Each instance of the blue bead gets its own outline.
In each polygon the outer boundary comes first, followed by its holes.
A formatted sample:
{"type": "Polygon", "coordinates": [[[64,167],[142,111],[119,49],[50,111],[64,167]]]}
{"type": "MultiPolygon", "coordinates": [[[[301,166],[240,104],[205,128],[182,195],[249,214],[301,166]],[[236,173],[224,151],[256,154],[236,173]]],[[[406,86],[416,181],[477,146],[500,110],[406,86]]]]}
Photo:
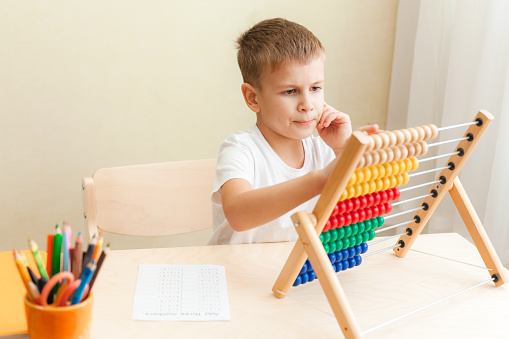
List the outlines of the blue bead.
{"type": "Polygon", "coordinates": [[[362,257],[360,255],[356,255],[354,258],[356,262],[356,266],[359,266],[362,262],[362,257]]]}
{"type": "Polygon", "coordinates": [[[342,263],[342,270],[345,270],[349,268],[349,262],[348,260],[344,260],[340,263],[342,263]]]}
{"type": "Polygon", "coordinates": [[[298,276],[297,277],[293,285],[293,286],[297,286],[301,284],[302,279],[301,279],[300,275],[298,276]]]}
{"type": "Polygon", "coordinates": [[[307,272],[307,263],[304,263],[304,264],[299,274],[302,274],[307,272]]]}
{"type": "Polygon", "coordinates": [[[309,279],[308,282],[311,282],[316,279],[316,275],[314,271],[312,271],[308,272],[309,279]]]}
{"type": "Polygon", "coordinates": [[[349,253],[348,258],[353,258],[351,257],[355,256],[355,246],[351,247],[348,250],[349,253]]]}
{"type": "Polygon", "coordinates": [[[344,260],[348,258],[349,257],[349,253],[348,249],[343,249],[342,252],[342,260],[344,260]]]}
{"type": "Polygon", "coordinates": [[[338,262],[342,260],[343,260],[342,250],[339,250],[335,252],[336,256],[336,262],[338,262]]]}
{"type": "Polygon", "coordinates": [[[353,257],[348,259],[349,263],[349,267],[352,268],[356,266],[356,261],[353,257]]]}
{"type": "Polygon", "coordinates": [[[336,272],[340,272],[342,269],[342,261],[339,261],[335,263],[335,270],[336,272]]]}
{"type": "Polygon", "coordinates": [[[336,261],[337,260],[336,257],[335,253],[329,253],[328,256],[331,263],[334,264],[336,261]]]}
{"type": "Polygon", "coordinates": [[[306,273],[300,275],[301,277],[302,282],[300,283],[304,284],[308,282],[309,280],[309,275],[306,273]]]}
{"type": "Polygon", "coordinates": [[[361,245],[356,245],[355,248],[355,255],[357,255],[361,254],[362,249],[361,245]]]}
{"type": "Polygon", "coordinates": [[[367,243],[363,243],[360,245],[362,249],[361,254],[363,254],[367,252],[368,248],[368,247],[367,243]]]}
{"type": "Polygon", "coordinates": [[[307,262],[308,269],[307,272],[314,272],[313,268],[310,262],[307,262]]]}

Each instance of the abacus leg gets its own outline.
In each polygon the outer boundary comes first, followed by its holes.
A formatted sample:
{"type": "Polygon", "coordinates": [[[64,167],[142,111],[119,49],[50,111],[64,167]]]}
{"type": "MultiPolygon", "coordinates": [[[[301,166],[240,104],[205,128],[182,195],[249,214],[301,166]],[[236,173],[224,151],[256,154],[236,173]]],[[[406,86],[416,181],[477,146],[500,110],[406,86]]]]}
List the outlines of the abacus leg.
{"type": "Polygon", "coordinates": [[[299,235],[299,240],[308,256],[311,264],[313,268],[337,320],[345,338],[350,339],[361,338],[362,336],[342,288],[339,283],[325,250],[317,235],[312,222],[307,212],[302,211],[292,215],[292,220],[299,235]]]}
{"type": "Polygon", "coordinates": [[[458,177],[456,177],[449,192],[453,201],[463,220],[484,262],[486,267],[491,268],[489,272],[491,276],[496,275],[499,277],[495,282],[495,286],[499,286],[508,281],[507,273],[500,260],[482,224],[458,177]]]}

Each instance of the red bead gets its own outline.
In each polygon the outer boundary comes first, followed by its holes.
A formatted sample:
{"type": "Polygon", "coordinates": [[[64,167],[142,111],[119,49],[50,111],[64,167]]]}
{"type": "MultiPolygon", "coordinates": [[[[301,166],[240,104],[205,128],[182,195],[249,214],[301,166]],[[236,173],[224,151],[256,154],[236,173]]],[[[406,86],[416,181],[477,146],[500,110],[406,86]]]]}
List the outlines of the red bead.
{"type": "Polygon", "coordinates": [[[374,201],[373,205],[375,206],[379,204],[381,199],[379,192],[374,192],[372,193],[374,200],[374,201]]]}
{"type": "Polygon", "coordinates": [[[365,209],[363,208],[367,207],[368,201],[366,197],[367,196],[361,196],[358,198],[360,203],[359,209],[365,209]]]}
{"type": "Polygon", "coordinates": [[[379,214],[377,215],[384,215],[386,212],[385,205],[381,203],[382,204],[377,205],[378,210],[379,208],[379,214]]]}
{"type": "Polygon", "coordinates": [[[364,209],[366,216],[366,220],[368,220],[372,218],[372,213],[373,215],[371,208],[372,207],[368,207],[364,209]]]}
{"type": "Polygon", "coordinates": [[[340,214],[336,216],[336,218],[338,222],[337,228],[338,227],[343,227],[345,224],[345,218],[343,214],[340,214]]]}
{"type": "Polygon", "coordinates": [[[342,202],[338,202],[337,207],[338,205],[338,214],[342,214],[345,213],[346,209],[346,206],[345,201],[340,201],[342,202]]]}
{"type": "Polygon", "coordinates": [[[355,211],[359,209],[360,207],[360,202],[358,198],[356,197],[355,197],[351,199],[353,205],[353,209],[351,210],[355,211]]]}
{"type": "Polygon", "coordinates": [[[345,220],[345,226],[348,225],[350,225],[352,222],[352,217],[350,213],[346,213],[344,214],[345,220]]]}
{"type": "Polygon", "coordinates": [[[358,222],[359,220],[359,213],[357,211],[354,211],[350,212],[350,213],[352,220],[352,224],[354,224],[358,222]]]}
{"type": "MultiPolygon", "coordinates": [[[[380,203],[384,203],[388,201],[388,196],[387,191],[382,191],[380,192],[379,192],[381,200],[380,199],[380,203]]],[[[388,191],[390,191],[389,189],[388,191]]]]}
{"type": "Polygon", "coordinates": [[[376,205],[371,207],[372,214],[372,218],[376,217],[380,215],[380,212],[377,206],[376,205]]]}
{"type": "Polygon", "coordinates": [[[367,194],[366,196],[367,200],[367,204],[366,207],[371,207],[374,203],[374,199],[372,194],[367,194]]]}
{"type": "Polygon", "coordinates": [[[385,208],[386,214],[390,213],[392,210],[392,204],[389,202],[387,202],[384,204],[385,208]]]}
{"type": "Polygon", "coordinates": [[[344,212],[349,212],[353,210],[353,204],[351,200],[349,199],[350,200],[345,200],[346,211],[344,212]]]}
{"type": "Polygon", "coordinates": [[[331,216],[336,216],[338,214],[339,210],[337,203],[334,207],[333,212],[332,210],[331,216]]]}
{"type": "Polygon", "coordinates": [[[330,229],[334,229],[338,227],[338,222],[336,217],[335,216],[330,218],[329,217],[330,225],[330,229]]]}
{"type": "Polygon", "coordinates": [[[322,232],[326,232],[330,229],[331,225],[330,220],[327,220],[327,221],[322,231],[322,232]]]}
{"type": "Polygon", "coordinates": [[[399,198],[400,196],[400,192],[398,188],[399,187],[394,187],[393,189],[392,187],[393,194],[394,192],[394,196],[393,200],[395,200],[399,198]]]}
{"type": "Polygon", "coordinates": [[[388,196],[388,200],[385,202],[389,201],[394,200],[394,193],[392,189],[389,189],[386,191],[388,196]]]}
{"type": "Polygon", "coordinates": [[[366,220],[366,213],[364,209],[360,209],[358,210],[359,216],[359,221],[363,221],[366,220]]]}

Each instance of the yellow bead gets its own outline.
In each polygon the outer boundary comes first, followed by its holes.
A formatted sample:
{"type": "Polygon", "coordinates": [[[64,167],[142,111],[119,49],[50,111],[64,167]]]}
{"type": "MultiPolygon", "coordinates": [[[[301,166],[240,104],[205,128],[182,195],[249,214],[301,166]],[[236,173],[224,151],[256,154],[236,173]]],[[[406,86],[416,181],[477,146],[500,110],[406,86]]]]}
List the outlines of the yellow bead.
{"type": "Polygon", "coordinates": [[[368,182],[363,182],[362,184],[361,182],[362,190],[362,195],[364,195],[368,194],[370,189],[370,184],[369,186],[368,182]]]}
{"type": "Polygon", "coordinates": [[[391,163],[390,163],[392,167],[392,175],[394,175],[400,172],[400,168],[398,163],[397,162],[393,162],[391,163]]]}
{"type": "Polygon", "coordinates": [[[372,180],[368,182],[369,186],[369,193],[372,193],[376,191],[376,184],[374,180],[372,180]]]}
{"type": "Polygon", "coordinates": [[[357,177],[356,172],[353,172],[351,176],[347,185],[347,186],[351,186],[352,185],[357,181],[357,177]]]}
{"type": "Polygon", "coordinates": [[[406,164],[404,160],[398,160],[397,162],[399,166],[399,172],[397,173],[402,173],[406,172],[406,164]]]}
{"type": "Polygon", "coordinates": [[[361,169],[357,169],[355,172],[356,172],[357,179],[355,183],[357,183],[357,184],[364,181],[365,180],[364,177],[364,173],[361,169]]]}
{"type": "Polygon", "coordinates": [[[386,177],[382,179],[383,181],[383,190],[386,190],[390,188],[391,183],[388,177],[386,177]]]}
{"type": "Polygon", "coordinates": [[[392,175],[388,177],[390,181],[390,187],[388,188],[392,188],[397,186],[397,181],[395,176],[392,175]]]}
{"type": "Polygon", "coordinates": [[[412,171],[416,170],[419,166],[419,163],[416,157],[412,157],[411,159],[412,163],[412,171]]]}
{"type": "Polygon", "coordinates": [[[353,197],[354,197],[355,193],[355,187],[354,189],[355,184],[354,186],[347,187],[347,193],[348,191],[347,199],[349,199],[353,197]]]}
{"type": "Polygon", "coordinates": [[[361,184],[359,183],[354,185],[355,191],[354,197],[358,197],[362,195],[362,193],[363,189],[361,184]]]}
{"type": "Polygon", "coordinates": [[[374,166],[371,166],[367,169],[369,169],[371,173],[371,177],[370,180],[373,180],[379,177],[380,177],[380,173],[379,172],[378,167],[374,166]]]}
{"type": "Polygon", "coordinates": [[[348,193],[346,189],[345,189],[342,194],[339,200],[339,201],[343,201],[347,199],[348,193]]]}
{"type": "Polygon", "coordinates": [[[378,178],[381,178],[386,176],[386,172],[385,168],[382,164],[378,164],[377,166],[376,164],[376,168],[377,168],[379,173],[378,178]]]}
{"type": "Polygon", "coordinates": [[[403,181],[402,185],[406,185],[409,181],[409,177],[407,172],[403,173],[402,172],[403,181]]]}
{"type": "Polygon", "coordinates": [[[398,174],[395,175],[396,181],[397,182],[397,186],[399,186],[403,185],[403,177],[402,175],[398,173],[398,174]]]}
{"type": "Polygon", "coordinates": [[[363,182],[371,180],[372,174],[371,170],[368,168],[364,167],[363,169],[362,167],[362,173],[363,171],[364,178],[363,182]]]}
{"type": "Polygon", "coordinates": [[[412,171],[413,166],[412,162],[410,158],[405,158],[407,159],[404,159],[406,171],[404,172],[412,171]]]}
{"type": "Polygon", "coordinates": [[[374,180],[376,185],[376,190],[377,192],[383,190],[383,180],[379,178],[379,179],[374,180]]]}
{"type": "Polygon", "coordinates": [[[386,164],[383,164],[384,169],[385,167],[385,175],[383,176],[391,176],[393,172],[393,170],[391,164],[387,163],[385,163],[386,164]]]}

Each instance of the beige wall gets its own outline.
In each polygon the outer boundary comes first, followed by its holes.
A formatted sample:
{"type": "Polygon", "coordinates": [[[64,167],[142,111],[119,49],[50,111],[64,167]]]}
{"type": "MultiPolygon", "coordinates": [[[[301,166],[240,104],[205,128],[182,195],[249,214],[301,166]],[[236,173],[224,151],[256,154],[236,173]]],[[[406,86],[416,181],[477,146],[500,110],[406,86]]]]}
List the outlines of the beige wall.
{"type": "MultiPolygon", "coordinates": [[[[326,77],[326,100],[338,109],[351,113],[354,126],[375,122],[385,126],[397,8],[397,0],[371,1],[241,1],[68,1],[24,2],[0,1],[0,250],[25,248],[28,235],[41,244],[56,222],[69,221],[75,232],[83,229],[80,178],[91,175],[98,168],[132,164],[215,157],[220,143],[227,135],[254,124],[254,116],[244,105],[240,91],[241,78],[236,63],[233,41],[245,29],[262,19],[279,16],[304,24],[319,37],[327,50],[326,77]]],[[[113,248],[186,245],[195,242],[204,243],[209,233],[190,236],[146,240],[106,235],[113,248]]]]}

